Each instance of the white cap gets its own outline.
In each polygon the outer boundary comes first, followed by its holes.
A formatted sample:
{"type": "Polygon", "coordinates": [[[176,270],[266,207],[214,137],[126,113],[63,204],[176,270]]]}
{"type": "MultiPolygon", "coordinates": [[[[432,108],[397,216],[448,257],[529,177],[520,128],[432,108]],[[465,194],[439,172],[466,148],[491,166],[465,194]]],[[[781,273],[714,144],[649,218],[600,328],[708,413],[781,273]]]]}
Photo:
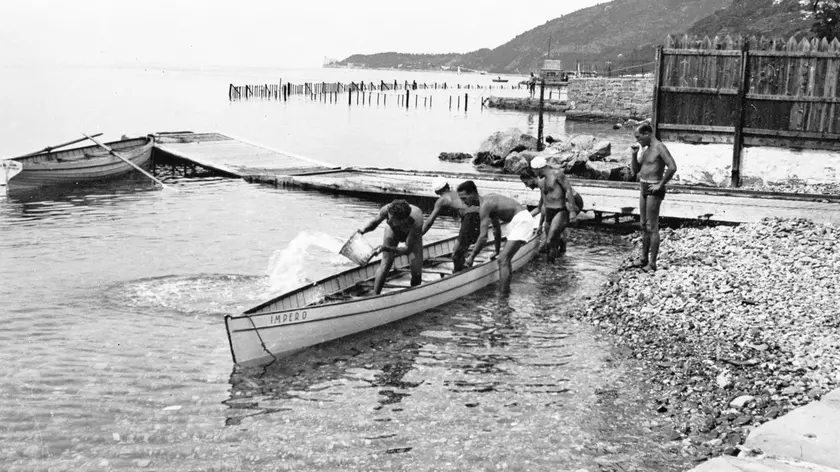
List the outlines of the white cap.
{"type": "Polygon", "coordinates": [[[432,189],[436,192],[441,190],[448,185],[447,179],[440,177],[433,179],[432,185],[432,189]]]}
{"type": "Polygon", "coordinates": [[[541,156],[535,156],[530,162],[530,167],[533,169],[539,169],[544,167],[548,164],[547,163],[545,158],[541,156]]]}

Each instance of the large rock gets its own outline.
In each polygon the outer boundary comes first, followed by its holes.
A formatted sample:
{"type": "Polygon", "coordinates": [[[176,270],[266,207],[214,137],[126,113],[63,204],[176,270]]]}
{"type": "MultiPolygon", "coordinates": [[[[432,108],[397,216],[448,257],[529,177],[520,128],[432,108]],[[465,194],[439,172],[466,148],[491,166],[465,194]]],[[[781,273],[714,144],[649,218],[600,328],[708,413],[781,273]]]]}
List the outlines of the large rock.
{"type": "Polygon", "coordinates": [[[559,152],[553,149],[548,153],[543,154],[549,167],[557,169],[565,169],[577,158],[577,154],[570,152],[559,152]]]}
{"type": "Polygon", "coordinates": [[[473,159],[472,164],[478,168],[479,166],[500,167],[504,167],[504,158],[500,158],[493,155],[487,151],[483,151],[477,153],[475,158],[473,159]]]}
{"type": "Polygon", "coordinates": [[[496,132],[489,136],[479,147],[476,154],[487,156],[479,161],[482,163],[491,163],[496,162],[505,158],[515,149],[528,150],[536,150],[537,146],[537,140],[532,136],[523,133],[519,130],[515,128],[504,131],[496,132]]]}
{"type": "Polygon", "coordinates": [[[621,181],[632,181],[632,170],[625,164],[614,162],[586,161],[585,168],[582,177],[590,179],[600,180],[621,181]]]}
{"type": "Polygon", "coordinates": [[[450,162],[462,162],[471,161],[475,158],[471,154],[467,153],[459,152],[441,152],[439,156],[439,160],[450,162]]]}
{"type": "Polygon", "coordinates": [[[521,171],[530,167],[530,161],[540,153],[533,151],[523,150],[525,151],[514,152],[510,154],[505,158],[504,169],[505,172],[511,174],[519,174],[521,171]]]}
{"type": "Polygon", "coordinates": [[[602,161],[606,159],[611,153],[611,145],[610,141],[600,139],[595,142],[592,145],[587,152],[588,152],[588,159],[591,161],[602,161]]]}

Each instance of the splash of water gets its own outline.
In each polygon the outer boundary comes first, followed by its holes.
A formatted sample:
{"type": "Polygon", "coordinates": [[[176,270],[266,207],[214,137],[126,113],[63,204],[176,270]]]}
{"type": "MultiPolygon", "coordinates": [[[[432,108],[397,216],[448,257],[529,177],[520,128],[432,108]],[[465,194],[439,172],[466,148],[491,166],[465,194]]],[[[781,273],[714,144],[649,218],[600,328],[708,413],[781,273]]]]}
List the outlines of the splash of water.
{"type": "Polygon", "coordinates": [[[302,231],[283,249],[275,250],[270,259],[266,273],[268,280],[268,290],[273,293],[284,293],[308,282],[303,273],[306,263],[306,254],[308,249],[313,246],[326,250],[333,256],[329,261],[333,264],[342,264],[348,261],[338,254],[343,244],[341,240],[336,237],[320,232],[310,232],[302,231]]]}

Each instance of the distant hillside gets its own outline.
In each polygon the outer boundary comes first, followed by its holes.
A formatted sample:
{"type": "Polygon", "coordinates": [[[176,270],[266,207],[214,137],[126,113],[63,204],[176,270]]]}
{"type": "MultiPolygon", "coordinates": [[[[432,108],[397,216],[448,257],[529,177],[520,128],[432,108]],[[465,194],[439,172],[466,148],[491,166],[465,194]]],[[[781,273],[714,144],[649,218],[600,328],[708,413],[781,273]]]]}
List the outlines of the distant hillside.
{"type": "Polygon", "coordinates": [[[718,11],[699,21],[688,30],[688,34],[702,36],[707,35],[711,37],[715,35],[749,35],[788,38],[795,36],[799,39],[810,35],[810,31],[812,20],[802,19],[801,11],[803,7],[799,4],[799,0],[782,0],[778,5],[774,5],[774,0],[734,0],[730,6],[718,11]]]}
{"type": "Polygon", "coordinates": [[[519,35],[508,42],[494,49],[483,49],[463,54],[403,54],[394,52],[369,55],[352,55],[339,64],[379,68],[431,69],[463,67],[467,69],[484,70],[494,73],[525,73],[538,70],[546,54],[550,35],[551,39],[551,58],[563,60],[571,69],[577,61],[597,61],[627,59],[652,60],[654,46],[662,44],[667,34],[682,34],[700,20],[731,4],[733,0],[615,0],[609,3],[586,8],[555,19],[519,35]]]}

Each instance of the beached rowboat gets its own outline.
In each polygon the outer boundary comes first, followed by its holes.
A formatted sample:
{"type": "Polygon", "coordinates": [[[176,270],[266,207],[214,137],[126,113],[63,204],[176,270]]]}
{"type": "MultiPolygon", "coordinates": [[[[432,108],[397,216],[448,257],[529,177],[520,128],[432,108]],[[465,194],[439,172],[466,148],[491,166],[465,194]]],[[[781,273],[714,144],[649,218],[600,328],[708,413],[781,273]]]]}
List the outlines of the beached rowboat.
{"type": "MultiPolygon", "coordinates": [[[[10,159],[23,165],[21,172],[11,177],[7,183],[10,189],[22,189],[75,184],[109,179],[132,173],[135,169],[125,162],[97,145],[66,150],[49,152],[10,159]]],[[[112,149],[141,168],[150,161],[154,142],[150,136],[107,143],[112,149]]]]}
{"type": "MultiPolygon", "coordinates": [[[[234,362],[245,367],[266,364],[311,346],[392,322],[444,304],[472,293],[499,280],[498,262],[492,259],[493,243],[489,242],[477,257],[474,266],[452,275],[451,253],[457,238],[451,238],[427,244],[423,250],[423,284],[410,288],[409,256],[396,256],[392,271],[381,294],[376,296],[371,295],[374,277],[380,261],[376,260],[364,266],[348,270],[288,292],[238,315],[224,317],[234,362]]],[[[526,264],[536,253],[539,237],[536,233],[514,256],[512,267],[515,271],[526,264]]]]}

